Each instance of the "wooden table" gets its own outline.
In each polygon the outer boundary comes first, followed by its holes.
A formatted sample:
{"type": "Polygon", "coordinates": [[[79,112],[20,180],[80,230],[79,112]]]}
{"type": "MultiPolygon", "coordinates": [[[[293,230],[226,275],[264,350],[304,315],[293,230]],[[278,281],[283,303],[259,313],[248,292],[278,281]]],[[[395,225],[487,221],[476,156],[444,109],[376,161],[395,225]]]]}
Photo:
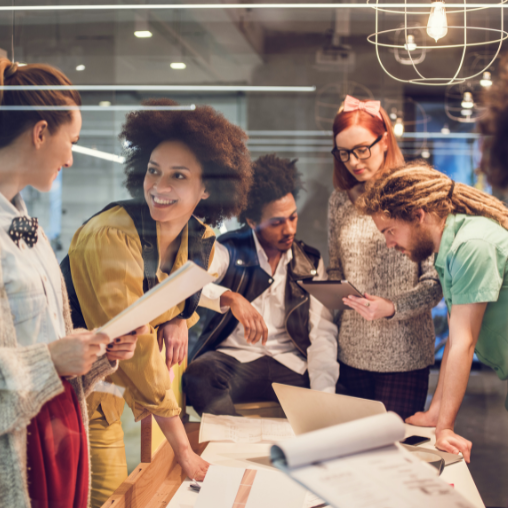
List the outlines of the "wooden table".
{"type": "MultiPolygon", "coordinates": [[[[129,476],[101,508],[166,508],[186,478],[177,462],[169,443],[165,440],[152,457],[152,463],[141,463],[129,476]]],[[[247,467],[255,469],[272,468],[268,457],[270,444],[258,444],[212,443],[207,447],[208,443],[199,444],[199,423],[186,423],[185,427],[193,450],[211,463],[235,467],[247,467]]],[[[446,467],[441,476],[443,480],[451,484],[472,503],[478,508],[485,508],[466,463],[462,461],[446,467]]],[[[432,440],[421,447],[432,447],[435,440],[435,429],[415,427],[406,425],[406,435],[420,435],[427,436],[432,440]]],[[[170,506],[177,508],[181,505],[192,506],[193,496],[182,488],[170,506]]]]}
{"type": "MultiPolygon", "coordinates": [[[[153,455],[151,463],[140,463],[129,476],[102,506],[102,508],[165,508],[186,477],[176,460],[174,453],[168,442],[164,441],[153,455]]],[[[200,455],[206,447],[207,443],[199,444],[199,423],[185,423],[185,427],[192,449],[200,455]]]]}

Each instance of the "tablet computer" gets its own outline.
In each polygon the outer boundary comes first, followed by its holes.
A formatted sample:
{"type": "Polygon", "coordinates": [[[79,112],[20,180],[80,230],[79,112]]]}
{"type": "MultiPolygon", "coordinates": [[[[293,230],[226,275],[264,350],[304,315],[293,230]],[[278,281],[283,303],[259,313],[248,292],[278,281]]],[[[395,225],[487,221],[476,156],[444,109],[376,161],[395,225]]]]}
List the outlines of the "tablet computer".
{"type": "Polygon", "coordinates": [[[358,296],[363,298],[364,296],[361,292],[356,289],[352,284],[347,281],[299,281],[299,283],[306,291],[317,299],[326,307],[331,310],[342,310],[351,309],[343,303],[342,299],[350,295],[358,296]]]}

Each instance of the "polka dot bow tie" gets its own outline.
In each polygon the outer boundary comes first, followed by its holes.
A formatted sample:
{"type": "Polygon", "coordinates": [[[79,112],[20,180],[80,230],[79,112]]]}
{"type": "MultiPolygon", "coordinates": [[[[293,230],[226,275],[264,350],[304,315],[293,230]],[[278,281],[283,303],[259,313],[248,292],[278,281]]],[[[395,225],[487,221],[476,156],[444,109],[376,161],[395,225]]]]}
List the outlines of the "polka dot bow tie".
{"type": "Polygon", "coordinates": [[[20,217],[15,217],[12,222],[8,232],[10,237],[19,247],[22,238],[31,249],[37,242],[38,238],[38,218],[20,217]]]}

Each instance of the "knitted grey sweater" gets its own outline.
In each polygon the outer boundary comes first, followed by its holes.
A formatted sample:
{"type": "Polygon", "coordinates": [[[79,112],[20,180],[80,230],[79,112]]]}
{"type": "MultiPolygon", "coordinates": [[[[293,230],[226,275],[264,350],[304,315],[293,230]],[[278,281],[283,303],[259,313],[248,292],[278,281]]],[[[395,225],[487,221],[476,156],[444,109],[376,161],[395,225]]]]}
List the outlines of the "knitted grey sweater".
{"type": "Polygon", "coordinates": [[[346,310],[336,315],[336,322],[339,328],[339,341],[338,359],[351,367],[376,372],[401,372],[422,369],[434,363],[434,345],[435,337],[431,309],[442,299],[442,292],[437,273],[433,265],[433,256],[421,263],[415,263],[396,250],[387,248],[384,237],[378,230],[370,217],[359,215],[346,192],[335,190],[329,199],[329,249],[330,265],[328,271],[330,280],[348,280],[360,291],[391,300],[395,306],[395,314],[392,318],[373,321],[368,321],[352,310],[346,310]]]}
{"type": "MultiPolygon", "coordinates": [[[[8,299],[3,282],[2,268],[0,263],[0,508],[30,508],[30,502],[27,488],[26,461],[27,427],[33,417],[37,415],[43,404],[64,391],[63,385],[51,359],[47,344],[36,344],[24,347],[18,345],[8,299]]],[[[80,405],[84,427],[88,432],[88,419],[85,398],[92,391],[95,383],[116,370],[118,362],[110,363],[104,356],[95,362],[90,372],[86,375],[69,380],[74,388],[80,405]]],[[[62,278],[62,287],[64,306],[64,315],[67,333],[73,331],[66,288],[62,278]]]]}

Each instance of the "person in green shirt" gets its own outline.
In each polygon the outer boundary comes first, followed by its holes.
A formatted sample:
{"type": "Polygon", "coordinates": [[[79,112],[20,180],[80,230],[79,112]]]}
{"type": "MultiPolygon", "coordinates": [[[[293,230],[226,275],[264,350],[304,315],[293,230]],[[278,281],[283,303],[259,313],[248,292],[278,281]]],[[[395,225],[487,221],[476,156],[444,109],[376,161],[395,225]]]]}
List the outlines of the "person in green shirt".
{"type": "Polygon", "coordinates": [[[508,380],[508,210],[501,201],[470,186],[453,182],[450,178],[420,160],[386,172],[374,182],[356,204],[361,212],[371,216],[380,232],[384,235],[388,247],[397,249],[417,263],[435,253],[435,267],[439,276],[448,310],[449,336],[442,361],[438,385],[429,409],[409,417],[406,422],[417,426],[436,427],[436,447],[447,452],[463,454],[466,462],[470,461],[472,443],[454,432],[455,420],[465,393],[474,352],[481,362],[493,368],[500,379],[508,380]]]}

